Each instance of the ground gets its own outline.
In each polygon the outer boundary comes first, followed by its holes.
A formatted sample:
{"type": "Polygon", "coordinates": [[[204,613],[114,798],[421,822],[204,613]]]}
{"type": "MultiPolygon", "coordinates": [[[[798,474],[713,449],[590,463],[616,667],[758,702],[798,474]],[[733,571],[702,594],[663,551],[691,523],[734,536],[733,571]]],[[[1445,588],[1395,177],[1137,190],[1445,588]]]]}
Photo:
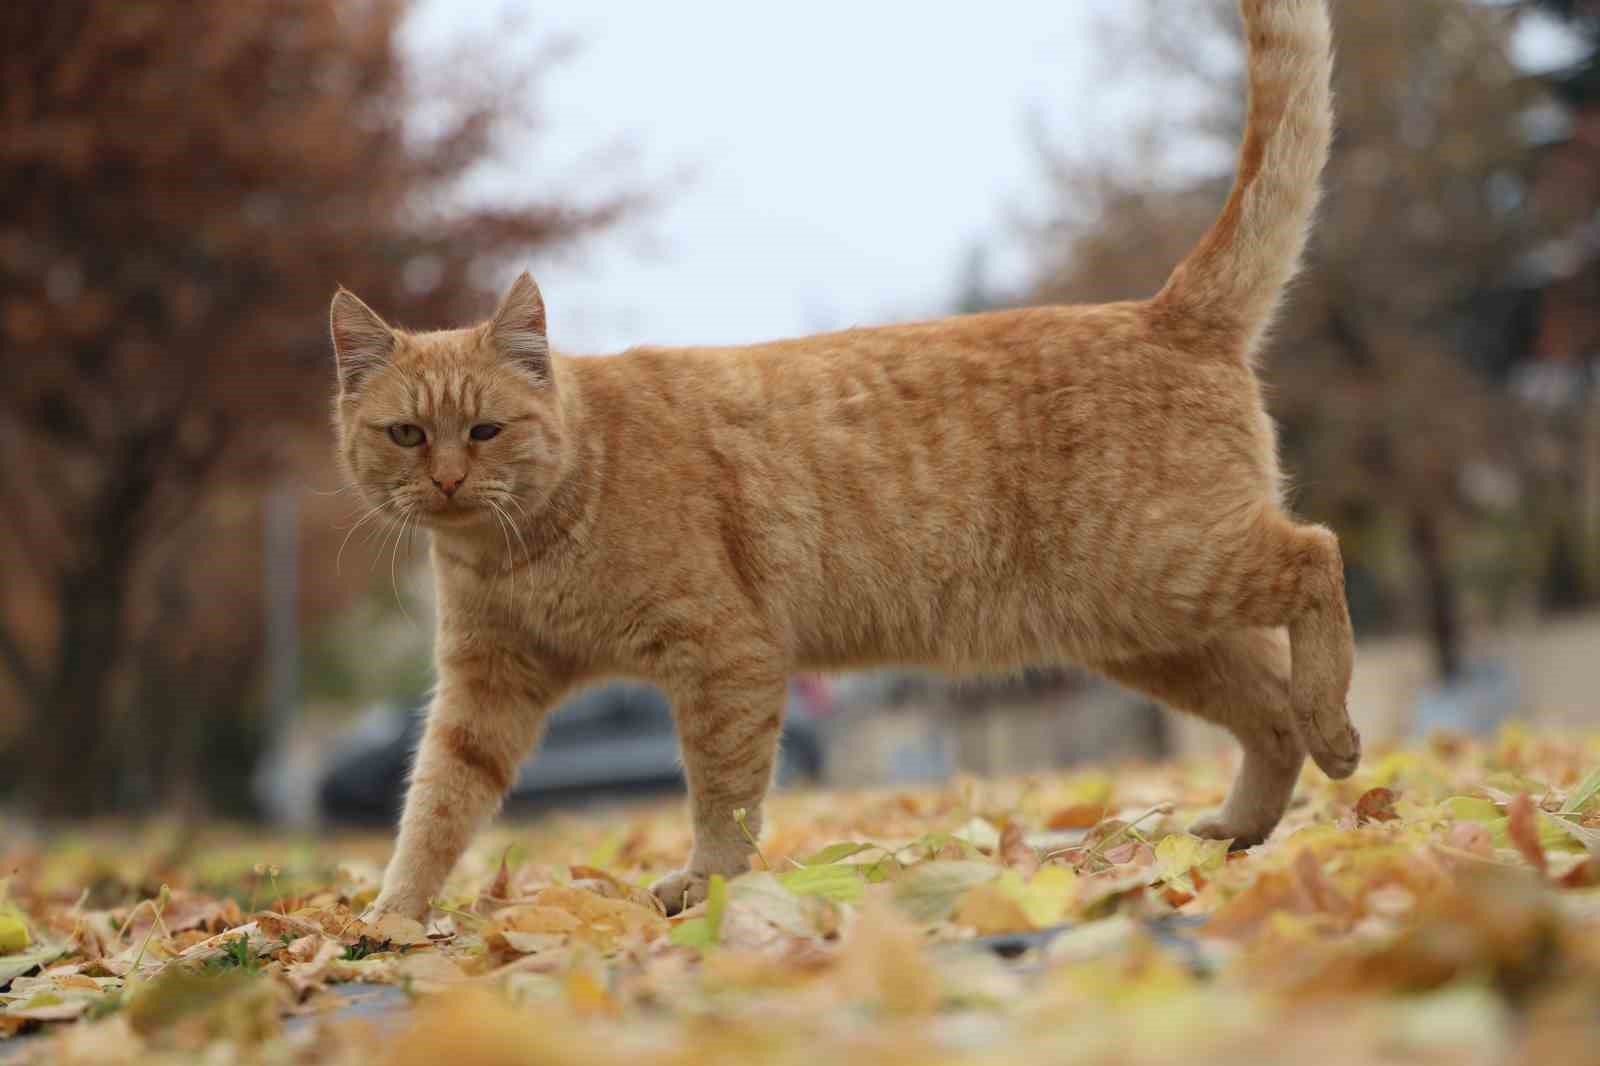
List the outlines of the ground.
{"type": "Polygon", "coordinates": [[[1488,741],[1443,737],[1415,747],[1373,752],[1353,780],[1335,783],[1308,769],[1287,821],[1267,844],[1237,854],[1181,830],[1223,797],[1232,767],[1214,759],[997,782],[961,780],[939,790],[787,794],[775,802],[751,873],[715,887],[711,903],[668,920],[641,887],[687,852],[685,818],[674,805],[561,817],[487,832],[458,870],[430,925],[361,922],[389,842],[376,836],[290,841],[225,827],[111,826],[43,838],[0,824],[0,1060],[60,1063],[629,1063],[1305,1063],[1588,1061],[1600,1035],[1600,781],[1600,739],[1540,736],[1512,726],[1488,741]]]}

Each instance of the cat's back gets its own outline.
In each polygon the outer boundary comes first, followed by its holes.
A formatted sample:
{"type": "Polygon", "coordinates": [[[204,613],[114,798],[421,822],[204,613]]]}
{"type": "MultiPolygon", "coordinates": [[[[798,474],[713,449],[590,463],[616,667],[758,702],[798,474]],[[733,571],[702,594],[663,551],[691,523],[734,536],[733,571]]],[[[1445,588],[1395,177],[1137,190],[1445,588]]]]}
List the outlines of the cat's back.
{"type": "Polygon", "coordinates": [[[1270,447],[1270,432],[1253,372],[1239,362],[1186,358],[1150,328],[1145,302],[1085,306],[1047,306],[971,314],[932,321],[863,328],[742,346],[635,348],[616,356],[568,360],[588,397],[588,416],[613,423],[613,433],[657,453],[723,439],[856,457],[862,449],[1041,448],[1060,454],[1092,438],[1214,435],[1220,422],[1239,428],[1253,448],[1270,447]]]}
{"type": "Polygon", "coordinates": [[[853,404],[871,400],[886,406],[927,407],[926,414],[959,412],[962,405],[996,392],[1009,397],[1038,388],[1102,381],[1107,378],[1172,380],[1172,370],[1153,352],[1141,358],[1140,341],[1148,332],[1140,303],[1076,307],[1034,307],[971,314],[930,321],[858,328],[746,345],[689,347],[637,347],[613,356],[567,360],[585,388],[603,394],[608,410],[672,412],[673,417],[706,417],[735,423],[761,421],[808,409],[849,416],[853,404]]]}

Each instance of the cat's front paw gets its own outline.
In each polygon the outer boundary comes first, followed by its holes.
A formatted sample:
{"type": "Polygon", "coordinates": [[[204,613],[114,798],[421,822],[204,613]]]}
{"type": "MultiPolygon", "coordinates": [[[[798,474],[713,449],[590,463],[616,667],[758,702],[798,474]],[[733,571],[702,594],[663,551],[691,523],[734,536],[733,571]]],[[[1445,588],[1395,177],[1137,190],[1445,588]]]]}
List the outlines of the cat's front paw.
{"type": "Polygon", "coordinates": [[[369,923],[375,923],[385,916],[391,914],[420,922],[426,921],[431,908],[428,900],[401,893],[390,894],[384,891],[367,909],[361,916],[362,920],[369,923]]]}
{"type": "Polygon", "coordinates": [[[664,905],[667,915],[674,915],[707,899],[709,887],[709,877],[684,868],[658,880],[651,887],[651,891],[664,905]]]}
{"type": "Polygon", "coordinates": [[[1222,811],[1200,819],[1187,828],[1191,835],[1206,839],[1231,841],[1230,851],[1245,850],[1264,842],[1275,828],[1275,824],[1254,824],[1227,817],[1222,811]]]}

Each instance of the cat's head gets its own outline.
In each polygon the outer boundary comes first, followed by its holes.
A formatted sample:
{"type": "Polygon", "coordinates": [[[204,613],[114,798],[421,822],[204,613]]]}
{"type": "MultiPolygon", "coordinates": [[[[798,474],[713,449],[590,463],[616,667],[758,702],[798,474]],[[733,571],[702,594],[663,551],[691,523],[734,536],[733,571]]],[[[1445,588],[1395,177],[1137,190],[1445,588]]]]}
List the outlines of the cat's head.
{"type": "Polygon", "coordinates": [[[351,292],[340,289],[331,304],[331,329],[338,371],[336,414],[341,461],[370,504],[395,516],[416,515],[426,527],[494,526],[497,507],[501,518],[518,519],[553,488],[565,464],[567,440],[546,333],[543,300],[530,275],[523,273],[489,321],[471,328],[415,333],[391,327],[351,292]]]}

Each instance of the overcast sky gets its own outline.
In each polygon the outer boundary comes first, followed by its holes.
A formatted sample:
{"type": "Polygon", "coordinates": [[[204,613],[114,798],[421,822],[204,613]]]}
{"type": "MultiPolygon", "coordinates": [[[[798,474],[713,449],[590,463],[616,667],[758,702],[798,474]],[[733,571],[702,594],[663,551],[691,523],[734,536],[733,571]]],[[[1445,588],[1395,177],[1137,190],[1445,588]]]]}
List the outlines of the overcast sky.
{"type": "MultiPolygon", "coordinates": [[[[591,154],[621,140],[632,146],[637,167],[622,176],[673,181],[660,209],[591,249],[582,259],[533,264],[548,303],[553,344],[569,351],[611,351],[638,343],[734,343],[946,312],[970,248],[988,246],[996,282],[1020,281],[1024,267],[1012,219],[1041,203],[1040,164],[1029,133],[1029,116],[1043,117],[1062,141],[1090,151],[1157,87],[1114,78],[1099,28],[1125,6],[1117,0],[989,0],[981,5],[873,0],[824,0],[786,5],[676,0],[584,0],[540,6],[541,26],[577,37],[582,50],[541,85],[548,128],[520,161],[532,183],[606,181],[591,154]]],[[[426,0],[410,28],[410,46],[425,57],[459,35],[491,24],[502,0],[426,0]]],[[[1554,44],[1534,40],[1530,53],[1547,57],[1554,44]]]]}

